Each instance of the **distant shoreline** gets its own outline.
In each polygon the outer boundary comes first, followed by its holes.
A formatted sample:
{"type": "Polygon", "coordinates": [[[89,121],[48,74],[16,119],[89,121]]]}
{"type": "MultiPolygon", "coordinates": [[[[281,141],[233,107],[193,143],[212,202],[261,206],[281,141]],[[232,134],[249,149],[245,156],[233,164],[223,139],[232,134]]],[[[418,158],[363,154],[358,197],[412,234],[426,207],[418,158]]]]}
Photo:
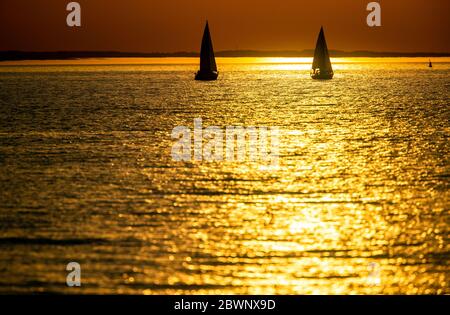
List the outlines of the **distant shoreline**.
{"type": "MultiPolygon", "coordinates": [[[[8,51],[0,51],[0,61],[42,60],[67,60],[91,58],[153,58],[176,57],[198,57],[200,53],[194,52],[177,52],[169,53],[157,52],[147,53],[129,52],[107,51],[67,51],[43,52],[8,51]]],[[[386,52],[358,51],[348,52],[344,51],[330,50],[331,57],[450,57],[450,52],[430,53],[432,52],[386,52]]],[[[219,51],[215,53],[216,57],[313,57],[314,50],[290,51],[264,51],[242,50],[229,50],[227,51],[219,51]]]]}

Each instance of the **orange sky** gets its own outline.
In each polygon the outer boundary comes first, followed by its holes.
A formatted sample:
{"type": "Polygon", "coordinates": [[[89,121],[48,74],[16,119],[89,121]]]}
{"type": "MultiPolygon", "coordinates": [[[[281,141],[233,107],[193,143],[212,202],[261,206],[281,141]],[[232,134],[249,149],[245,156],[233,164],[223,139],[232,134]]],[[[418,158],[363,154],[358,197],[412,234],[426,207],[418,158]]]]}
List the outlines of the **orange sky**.
{"type": "Polygon", "coordinates": [[[320,25],[324,25],[328,43],[330,49],[348,50],[398,51],[407,52],[421,51],[434,52],[450,52],[450,20],[448,16],[450,9],[450,0],[379,0],[382,7],[382,28],[369,28],[366,24],[366,7],[370,0],[164,0],[78,0],[82,8],[82,28],[67,28],[66,21],[68,0],[0,0],[0,50],[52,51],[57,50],[108,50],[146,52],[198,51],[205,19],[209,18],[215,49],[220,50],[250,49],[255,50],[299,50],[313,48],[320,25]]]}

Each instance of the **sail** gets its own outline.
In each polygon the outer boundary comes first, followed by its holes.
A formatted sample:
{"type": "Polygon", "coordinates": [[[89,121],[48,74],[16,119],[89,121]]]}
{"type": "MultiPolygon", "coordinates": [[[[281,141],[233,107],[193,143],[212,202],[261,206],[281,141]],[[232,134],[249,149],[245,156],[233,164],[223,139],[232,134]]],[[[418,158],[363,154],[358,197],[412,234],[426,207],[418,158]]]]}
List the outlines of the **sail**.
{"type": "Polygon", "coordinates": [[[212,42],[210,34],[208,22],[207,21],[205,28],[202,40],[200,56],[200,72],[204,73],[209,72],[216,72],[217,68],[214,54],[212,42]]]}
{"type": "Polygon", "coordinates": [[[332,71],[332,67],[330,59],[323,29],[323,26],[320,31],[316,45],[314,56],[314,58],[312,68],[315,69],[319,69],[323,72],[324,71],[332,71]]]}

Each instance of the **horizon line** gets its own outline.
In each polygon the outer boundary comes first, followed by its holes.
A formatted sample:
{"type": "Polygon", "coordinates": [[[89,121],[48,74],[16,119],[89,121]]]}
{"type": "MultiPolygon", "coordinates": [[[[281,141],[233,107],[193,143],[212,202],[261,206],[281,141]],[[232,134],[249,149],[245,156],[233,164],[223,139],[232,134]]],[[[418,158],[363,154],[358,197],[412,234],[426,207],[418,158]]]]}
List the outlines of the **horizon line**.
{"type": "MultiPolygon", "coordinates": [[[[135,57],[140,58],[189,57],[197,57],[201,54],[197,52],[182,51],[176,52],[127,52],[111,50],[102,50],[56,51],[33,51],[11,50],[4,50],[0,52],[0,61],[38,60],[62,60],[73,59],[96,58],[131,58],[135,57]]],[[[357,50],[353,51],[333,50],[329,50],[331,57],[450,57],[450,52],[406,52],[357,50]]],[[[303,50],[222,50],[215,53],[216,57],[314,57],[314,49],[305,49],[303,50]]]]}

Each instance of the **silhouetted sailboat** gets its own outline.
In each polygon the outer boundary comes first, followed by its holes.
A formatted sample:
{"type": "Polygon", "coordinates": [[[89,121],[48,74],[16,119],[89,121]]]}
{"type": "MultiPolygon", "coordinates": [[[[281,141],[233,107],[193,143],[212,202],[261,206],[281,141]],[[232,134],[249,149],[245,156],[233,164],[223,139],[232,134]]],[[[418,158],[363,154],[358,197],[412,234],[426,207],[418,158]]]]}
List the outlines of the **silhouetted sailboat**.
{"type": "Polygon", "coordinates": [[[312,67],[311,74],[312,79],[332,79],[334,74],[331,63],[327,46],[323,29],[322,26],[317,40],[312,67]]]}
{"type": "Polygon", "coordinates": [[[429,60],[429,67],[432,68],[433,66],[431,60],[429,60]]]}
{"type": "Polygon", "coordinates": [[[195,80],[202,80],[207,81],[216,80],[218,76],[218,73],[215,59],[211,37],[208,23],[207,21],[205,27],[201,45],[200,60],[200,69],[195,76],[195,80]]]}

